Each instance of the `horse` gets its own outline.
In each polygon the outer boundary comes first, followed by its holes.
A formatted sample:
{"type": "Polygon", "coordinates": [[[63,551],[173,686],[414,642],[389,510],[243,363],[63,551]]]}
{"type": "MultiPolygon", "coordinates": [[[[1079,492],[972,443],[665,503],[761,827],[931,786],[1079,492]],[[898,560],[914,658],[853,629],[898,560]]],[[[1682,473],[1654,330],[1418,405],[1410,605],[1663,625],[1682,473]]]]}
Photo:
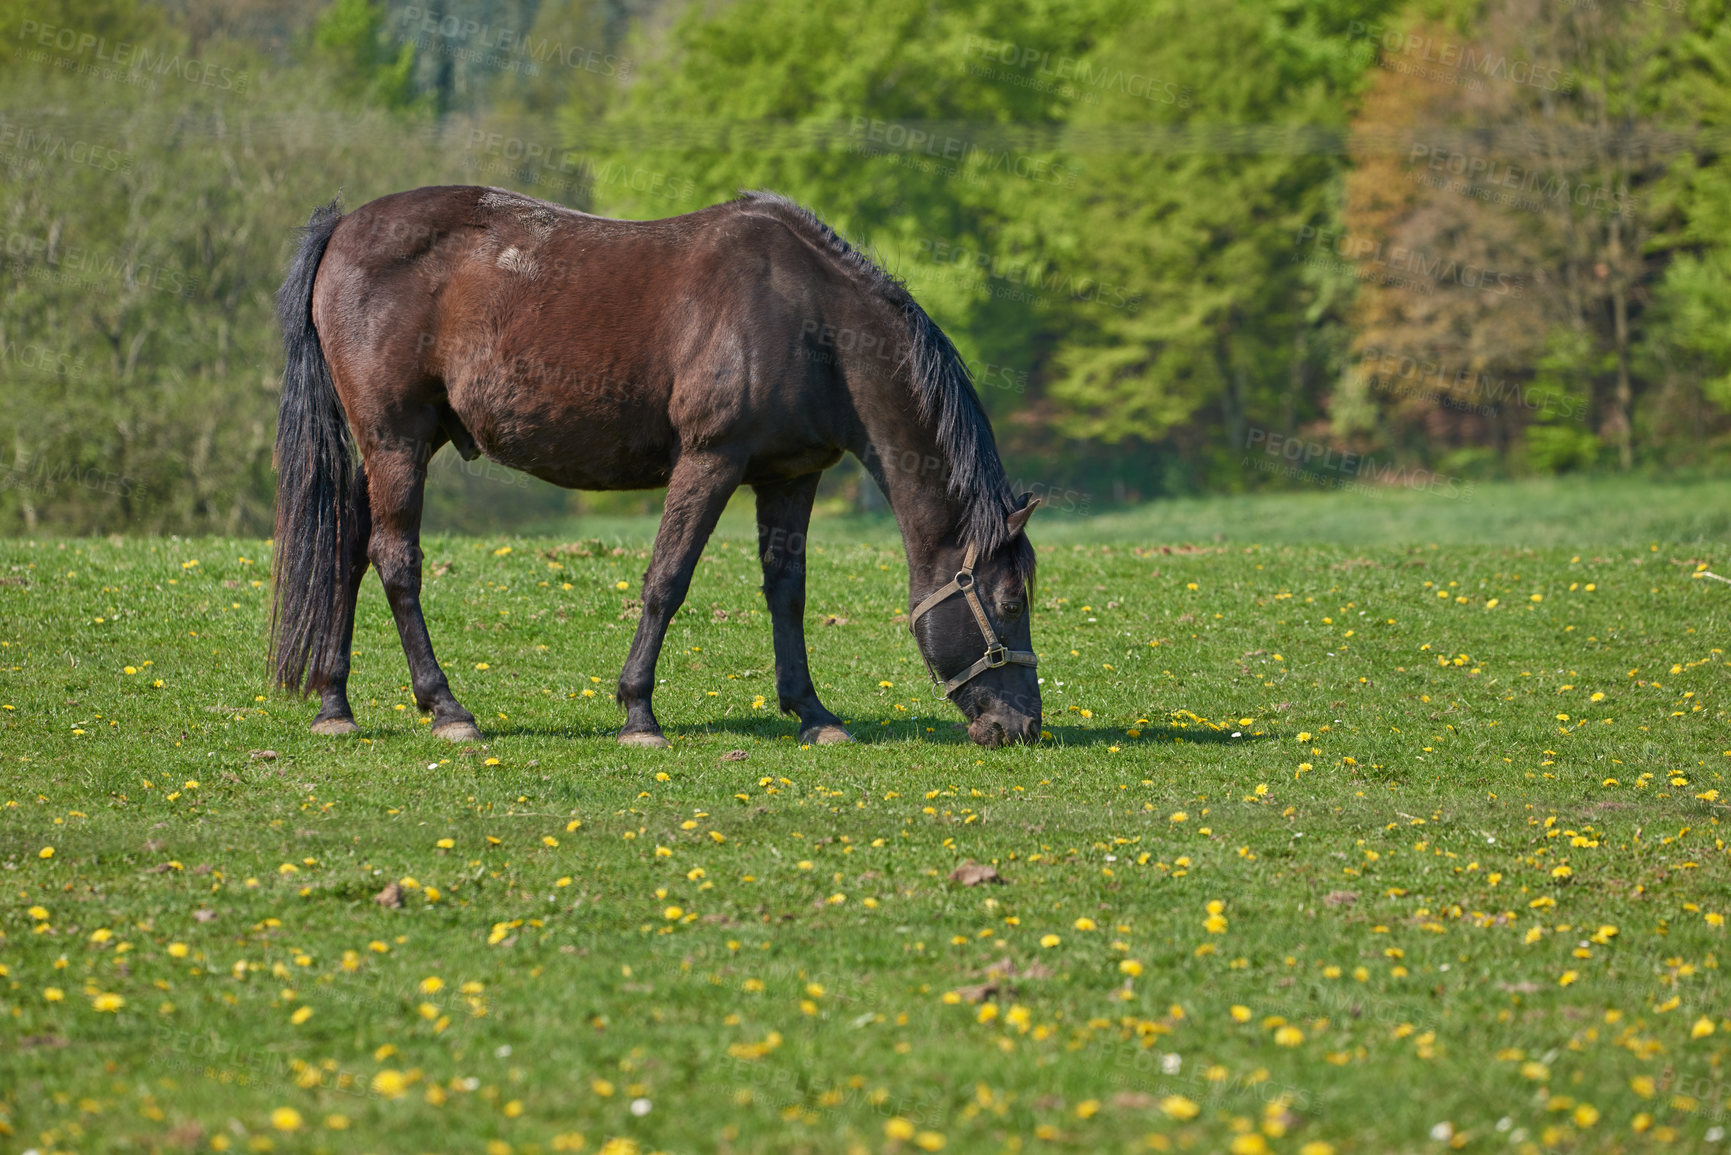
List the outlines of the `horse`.
{"type": "Polygon", "coordinates": [[[1024,529],[1038,499],[1013,493],[967,367],[950,341],[898,280],[796,202],[764,191],[665,220],[625,221],[586,214],[499,188],[439,185],[386,195],[345,215],[336,200],[313,211],[276,299],[286,355],[277,434],[271,659],[281,689],[321,699],[312,732],[330,736],[358,730],[347,694],[356,598],[368,564],[378,571],[407,658],[415,701],[437,736],[458,743],[482,738],[473,715],[456,700],[433,651],[420,605],[422,504],[428,461],[445,443],[566,488],[668,491],[642,589],[640,617],[617,686],[623,745],[668,746],[651,705],[659,650],[718,517],[739,485],[755,490],[764,595],[771,618],[779,710],[797,716],[802,744],[852,741],[842,721],[819,700],[806,663],[804,542],[820,474],[851,452],[885,495],[901,533],[909,570],[909,625],[937,689],[965,716],[969,736],[984,747],[1039,740],[1041,700],[1028,618],[1036,556],[1024,529]]]}

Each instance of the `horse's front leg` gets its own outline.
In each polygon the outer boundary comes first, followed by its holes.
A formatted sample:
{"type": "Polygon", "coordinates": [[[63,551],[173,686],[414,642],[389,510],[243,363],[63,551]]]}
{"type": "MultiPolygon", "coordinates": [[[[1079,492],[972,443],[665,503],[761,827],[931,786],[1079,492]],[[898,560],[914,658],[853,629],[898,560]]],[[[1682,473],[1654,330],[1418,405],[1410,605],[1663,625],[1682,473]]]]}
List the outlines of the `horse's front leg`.
{"type": "Polygon", "coordinates": [[[801,743],[830,744],[852,741],[841,720],[820,702],[810,676],[804,635],[805,585],[809,520],[821,473],[813,473],[790,481],[756,485],[759,549],[764,578],[763,591],[771,615],[779,705],[783,713],[796,713],[800,720],[801,743]]]}
{"type": "Polygon", "coordinates": [[[641,617],[619,682],[617,700],[626,708],[627,720],[617,739],[625,745],[667,746],[651,706],[656,664],[668,624],[684,599],[701,552],[741,477],[744,463],[722,453],[693,451],[680,456],[670,479],[666,502],[643,587],[641,617]]]}

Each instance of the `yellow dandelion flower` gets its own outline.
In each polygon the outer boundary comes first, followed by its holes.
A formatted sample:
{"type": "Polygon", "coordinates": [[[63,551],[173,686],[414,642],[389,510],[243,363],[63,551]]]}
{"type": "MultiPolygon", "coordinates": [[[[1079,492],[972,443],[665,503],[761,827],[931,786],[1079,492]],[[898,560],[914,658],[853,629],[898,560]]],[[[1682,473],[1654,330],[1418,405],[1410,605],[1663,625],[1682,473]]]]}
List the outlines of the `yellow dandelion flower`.
{"type": "Polygon", "coordinates": [[[404,1073],[395,1069],[383,1069],[375,1074],[371,1082],[371,1087],[374,1092],[386,1098],[398,1098],[405,1094],[408,1086],[408,1080],[404,1073]]]}

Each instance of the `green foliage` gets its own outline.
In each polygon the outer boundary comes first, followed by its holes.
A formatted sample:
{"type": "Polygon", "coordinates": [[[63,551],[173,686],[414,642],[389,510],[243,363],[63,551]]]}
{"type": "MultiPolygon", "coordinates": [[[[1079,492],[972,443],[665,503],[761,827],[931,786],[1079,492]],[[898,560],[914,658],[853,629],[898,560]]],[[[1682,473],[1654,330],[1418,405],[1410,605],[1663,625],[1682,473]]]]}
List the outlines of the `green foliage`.
{"type": "Polygon", "coordinates": [[[1731,323],[1727,322],[1726,303],[1731,300],[1731,248],[1716,246],[1705,255],[1683,254],[1676,258],[1659,287],[1655,303],[1657,314],[1654,337],[1664,341],[1670,359],[1696,371],[1704,397],[1725,411],[1731,411],[1731,323]]]}
{"type": "MultiPolygon", "coordinates": [[[[1656,378],[1680,377],[1720,410],[1731,411],[1731,325],[1726,318],[1726,302],[1731,300],[1731,156],[1720,150],[1679,155],[1653,192],[1668,228],[1658,242],[1678,252],[1655,291],[1655,307],[1641,350],[1648,369],[1656,378]]],[[[1721,1],[1690,8],[1690,28],[1669,46],[1663,82],[1655,87],[1654,101],[1666,115],[1719,133],[1731,126],[1731,11],[1721,1]]]]}
{"type": "MultiPolygon", "coordinates": [[[[1132,107],[1121,103],[1078,110],[1077,123],[1094,128],[1149,122],[1178,136],[1179,146],[1088,158],[1089,202],[1070,247],[1076,259],[1094,263],[1102,278],[1131,286],[1137,308],[1083,314],[1058,356],[1050,389],[1072,434],[1112,442],[1131,436],[1154,440],[1198,420],[1221,427],[1227,451],[1242,447],[1247,423],[1276,421],[1292,381],[1315,355],[1303,338],[1343,294],[1336,275],[1310,265],[1301,237],[1332,222],[1343,158],[1305,142],[1305,134],[1339,130],[1370,54],[1367,42],[1348,34],[1353,21],[1374,21],[1385,5],[1193,6],[1160,4],[1098,51],[1096,59],[1105,70],[1140,66],[1176,89],[1177,96],[1132,107]],[[1261,147],[1234,147],[1238,132],[1262,133],[1261,147]]],[[[1285,399],[1286,429],[1309,399],[1285,399]]]]}
{"type": "Polygon", "coordinates": [[[1544,473],[1561,473],[1588,469],[1598,463],[1602,445],[1598,437],[1589,430],[1569,425],[1533,425],[1526,432],[1526,462],[1531,467],[1544,473]]]}
{"type": "Polygon", "coordinates": [[[319,15],[314,33],[315,58],[330,65],[340,92],[350,99],[394,109],[406,108],[415,102],[416,96],[412,81],[415,65],[415,49],[412,43],[391,46],[386,37],[388,10],[383,0],[336,0],[319,15]]]}
{"type": "Polygon", "coordinates": [[[4,358],[9,403],[0,412],[0,532],[255,529],[269,525],[274,481],[270,460],[281,358],[271,302],[298,225],[342,188],[352,204],[406,186],[435,182],[447,160],[428,138],[405,136],[400,112],[332,108],[316,79],[328,65],[275,61],[244,40],[220,39],[196,45],[167,24],[116,19],[81,48],[47,47],[0,78],[10,147],[0,149],[0,197],[9,213],[0,292],[0,357],[4,358]]]}

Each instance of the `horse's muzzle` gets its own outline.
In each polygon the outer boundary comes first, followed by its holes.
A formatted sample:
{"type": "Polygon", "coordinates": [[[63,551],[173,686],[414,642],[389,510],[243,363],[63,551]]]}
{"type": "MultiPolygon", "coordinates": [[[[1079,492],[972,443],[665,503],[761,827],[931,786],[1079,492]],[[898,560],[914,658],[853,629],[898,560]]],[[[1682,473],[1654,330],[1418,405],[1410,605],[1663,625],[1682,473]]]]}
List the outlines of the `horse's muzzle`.
{"type": "Polygon", "coordinates": [[[1040,739],[1040,718],[1021,715],[1001,715],[988,711],[972,721],[968,728],[969,737],[976,743],[984,747],[993,748],[1018,743],[1033,743],[1040,739]]]}

